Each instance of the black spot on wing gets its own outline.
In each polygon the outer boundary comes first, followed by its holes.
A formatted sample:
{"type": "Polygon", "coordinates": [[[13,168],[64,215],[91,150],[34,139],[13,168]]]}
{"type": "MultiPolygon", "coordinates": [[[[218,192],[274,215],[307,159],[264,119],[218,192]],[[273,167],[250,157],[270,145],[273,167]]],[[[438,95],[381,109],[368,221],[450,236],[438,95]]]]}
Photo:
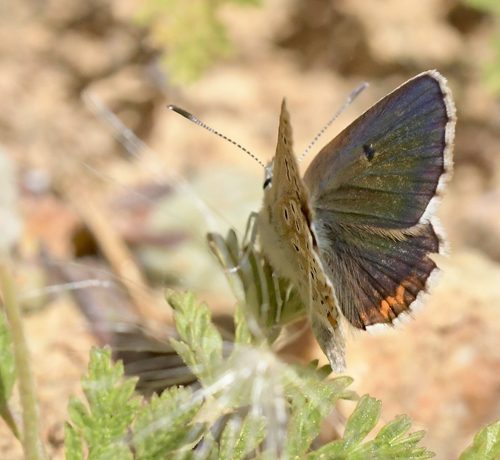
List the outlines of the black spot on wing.
{"type": "Polygon", "coordinates": [[[372,161],[375,155],[375,151],[372,146],[371,144],[367,144],[363,145],[363,150],[366,157],[370,162],[372,161]]]}

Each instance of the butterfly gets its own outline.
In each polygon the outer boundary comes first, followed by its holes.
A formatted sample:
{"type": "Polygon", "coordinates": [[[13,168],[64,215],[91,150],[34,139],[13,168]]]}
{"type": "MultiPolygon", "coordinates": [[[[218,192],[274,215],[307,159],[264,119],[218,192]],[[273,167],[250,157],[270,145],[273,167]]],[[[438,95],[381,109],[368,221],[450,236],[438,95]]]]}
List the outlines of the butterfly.
{"type": "Polygon", "coordinates": [[[423,305],[423,300],[435,282],[439,270],[429,254],[446,252],[447,243],[435,212],[446,183],[452,174],[452,156],[456,111],[446,79],[434,69],[417,75],[380,100],[325,146],[312,161],[303,178],[299,174],[298,162],[293,153],[292,132],[286,101],[282,103],[275,157],[266,168],[263,204],[256,221],[259,242],[262,252],[278,275],[288,278],[298,288],[316,338],[336,373],[346,369],[345,346],[342,324],[343,318],[356,329],[371,330],[404,322],[423,305]]]}

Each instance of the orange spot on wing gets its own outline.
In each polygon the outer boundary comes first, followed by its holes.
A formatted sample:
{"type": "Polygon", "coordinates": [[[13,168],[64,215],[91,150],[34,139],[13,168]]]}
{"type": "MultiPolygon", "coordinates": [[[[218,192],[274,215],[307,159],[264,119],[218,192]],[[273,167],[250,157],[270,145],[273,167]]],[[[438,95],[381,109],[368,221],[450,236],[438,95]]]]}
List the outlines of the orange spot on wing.
{"type": "Polygon", "coordinates": [[[404,304],[404,299],[405,287],[404,285],[400,285],[397,289],[396,294],[396,299],[399,304],[404,304]]]}
{"type": "Polygon", "coordinates": [[[391,306],[387,300],[388,299],[389,299],[394,300],[390,297],[387,298],[387,299],[382,301],[380,307],[380,313],[383,317],[387,319],[389,318],[389,314],[391,310],[391,306]]]}

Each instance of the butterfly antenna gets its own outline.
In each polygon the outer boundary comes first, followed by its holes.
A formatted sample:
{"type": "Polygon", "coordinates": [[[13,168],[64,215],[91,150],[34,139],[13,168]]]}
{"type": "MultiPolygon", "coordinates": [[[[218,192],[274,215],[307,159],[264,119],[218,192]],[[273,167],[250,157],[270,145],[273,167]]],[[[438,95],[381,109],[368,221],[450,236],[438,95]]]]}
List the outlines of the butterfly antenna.
{"type": "Polygon", "coordinates": [[[357,87],[355,89],[346,100],[343,105],[340,109],[335,115],[335,116],[330,119],[313,140],[300,157],[298,160],[299,164],[306,155],[316,143],[323,134],[340,115],[351,103],[361,92],[369,86],[368,82],[364,82],[357,87]]]}
{"type": "Polygon", "coordinates": [[[174,105],[169,105],[167,108],[179,114],[185,118],[208,130],[209,132],[213,133],[231,143],[246,153],[256,161],[264,168],[266,168],[263,162],[259,159],[253,154],[245,148],[236,142],[212,128],[202,122],[197,118],[193,115],[185,110],[174,105]]]}

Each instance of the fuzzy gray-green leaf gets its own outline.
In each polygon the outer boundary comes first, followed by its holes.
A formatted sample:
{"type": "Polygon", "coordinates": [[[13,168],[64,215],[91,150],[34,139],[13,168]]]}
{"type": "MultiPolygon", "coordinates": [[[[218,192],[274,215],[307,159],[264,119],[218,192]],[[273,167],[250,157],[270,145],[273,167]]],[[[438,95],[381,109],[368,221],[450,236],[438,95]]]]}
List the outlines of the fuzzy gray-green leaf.
{"type": "Polygon", "coordinates": [[[366,436],[375,426],[379,419],[380,411],[380,401],[365,395],[360,400],[354,412],[348,420],[344,434],[343,439],[334,441],[307,455],[308,460],[338,459],[355,460],[376,459],[380,460],[391,459],[402,459],[422,460],[434,457],[434,454],[423,447],[416,446],[425,434],[421,431],[404,437],[411,426],[411,420],[406,416],[399,416],[380,430],[379,434],[371,441],[361,443],[366,436]]]}
{"type": "Polygon", "coordinates": [[[219,460],[241,460],[251,451],[257,447],[265,438],[266,419],[262,416],[250,414],[242,420],[238,418],[234,418],[228,422],[223,432],[220,443],[219,460]]]}
{"type": "Polygon", "coordinates": [[[91,352],[91,359],[89,365],[89,375],[82,378],[82,386],[88,402],[89,408],[75,397],[71,398],[68,409],[74,426],[69,429],[71,440],[75,439],[78,430],[89,448],[89,459],[119,459],[127,460],[131,458],[131,453],[126,441],[128,429],[137,412],[141,399],[132,396],[134,391],[136,379],[127,379],[122,382],[123,372],[123,366],[119,363],[115,365],[111,365],[111,352],[109,348],[101,349],[94,348],[91,352]]]}
{"type": "Polygon", "coordinates": [[[202,399],[195,400],[190,388],[173,387],[168,390],[164,391],[161,396],[153,395],[149,404],[143,405],[134,424],[134,448],[137,460],[156,459],[167,458],[168,454],[183,448],[188,448],[198,441],[207,428],[203,423],[193,423],[193,418],[198,412],[202,404],[202,399]]]}
{"type": "Polygon", "coordinates": [[[205,303],[198,304],[193,294],[189,292],[183,295],[171,290],[167,292],[167,299],[174,310],[174,319],[177,331],[183,342],[172,341],[172,345],[174,346],[182,358],[189,358],[186,363],[202,382],[205,379],[213,379],[214,373],[222,361],[222,338],[219,332],[211,320],[211,311],[205,303]]]}

